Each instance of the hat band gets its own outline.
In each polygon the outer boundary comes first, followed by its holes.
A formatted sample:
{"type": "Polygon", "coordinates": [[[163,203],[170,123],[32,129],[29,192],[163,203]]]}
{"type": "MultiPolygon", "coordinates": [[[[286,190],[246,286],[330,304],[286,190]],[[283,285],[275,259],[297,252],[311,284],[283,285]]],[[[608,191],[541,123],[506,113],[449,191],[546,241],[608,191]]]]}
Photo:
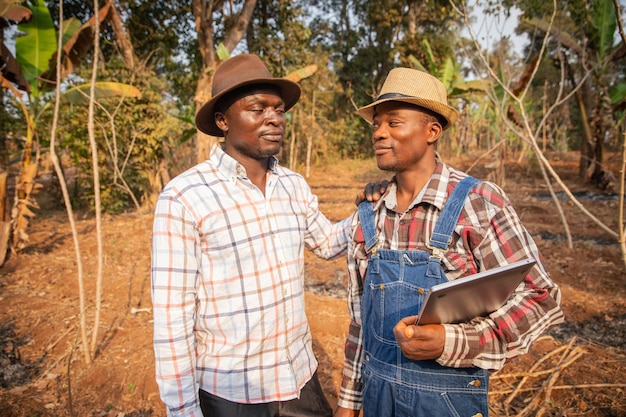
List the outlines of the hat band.
{"type": "Polygon", "coordinates": [[[380,100],[396,98],[415,98],[417,97],[402,94],[400,93],[385,93],[385,94],[378,96],[377,101],[380,100]]]}
{"type": "MultiPolygon", "coordinates": [[[[417,104],[413,104],[417,107],[423,112],[431,115],[437,118],[444,127],[448,126],[450,123],[448,119],[439,112],[427,107],[417,104]]],[[[376,102],[383,100],[404,99],[420,100],[418,97],[407,95],[400,93],[386,93],[379,96],[376,100],[376,102]]]]}

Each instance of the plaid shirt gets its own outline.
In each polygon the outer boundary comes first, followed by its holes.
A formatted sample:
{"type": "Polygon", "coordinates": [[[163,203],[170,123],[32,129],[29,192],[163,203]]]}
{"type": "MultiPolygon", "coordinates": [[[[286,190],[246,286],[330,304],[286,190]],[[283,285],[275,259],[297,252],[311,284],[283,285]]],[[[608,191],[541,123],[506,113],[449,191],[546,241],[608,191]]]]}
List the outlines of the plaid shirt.
{"type": "MultiPolygon", "coordinates": [[[[445,325],[445,343],[443,354],[436,360],[439,364],[451,367],[479,367],[485,369],[500,369],[507,359],[527,352],[531,343],[549,327],[564,321],[560,305],[561,293],[545,269],[536,244],[523,226],[503,191],[490,182],[480,182],[469,195],[456,226],[448,252],[444,256],[442,266],[449,280],[455,279],[533,256],[539,261],[506,304],[486,318],[475,319],[468,323],[445,325]]],[[[392,182],[386,194],[374,207],[380,248],[396,250],[425,250],[441,211],[452,189],[466,175],[447,166],[438,160],[435,172],[412,206],[404,213],[396,213],[396,184],[392,182]]],[[[363,292],[363,284],[368,262],[361,228],[356,215],[352,227],[352,238],[348,248],[349,291],[348,300],[351,322],[345,348],[345,360],[339,405],[349,409],[360,409],[362,401],[362,388],[361,375],[363,349],[361,327],[361,299],[363,292]]]]}
{"type": "Polygon", "coordinates": [[[319,211],[317,199],[302,176],[279,166],[273,157],[268,173],[265,196],[246,176],[245,169],[216,145],[208,159],[172,180],[162,192],[156,206],[153,230],[152,271],[152,299],[154,311],[154,344],[157,380],[162,398],[168,409],[168,415],[200,417],[198,388],[233,402],[252,403],[280,401],[296,398],[317,367],[304,306],[304,247],[323,258],[332,258],[345,252],[349,236],[349,218],[334,225],[319,211]]]}

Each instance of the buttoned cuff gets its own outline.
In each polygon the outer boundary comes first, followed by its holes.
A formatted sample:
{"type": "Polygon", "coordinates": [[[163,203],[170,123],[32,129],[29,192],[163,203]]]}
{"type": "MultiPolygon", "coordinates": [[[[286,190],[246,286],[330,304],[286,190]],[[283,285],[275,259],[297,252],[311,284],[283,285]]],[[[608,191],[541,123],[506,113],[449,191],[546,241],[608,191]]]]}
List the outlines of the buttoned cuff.
{"type": "Polygon", "coordinates": [[[362,407],[362,391],[349,389],[341,386],[337,405],[343,408],[355,410],[360,410],[362,407]]]}
{"type": "Polygon", "coordinates": [[[445,335],[444,348],[442,353],[439,358],[436,359],[436,362],[441,365],[450,367],[457,363],[460,355],[464,350],[461,345],[465,344],[460,326],[456,326],[447,324],[443,324],[445,335]]]}

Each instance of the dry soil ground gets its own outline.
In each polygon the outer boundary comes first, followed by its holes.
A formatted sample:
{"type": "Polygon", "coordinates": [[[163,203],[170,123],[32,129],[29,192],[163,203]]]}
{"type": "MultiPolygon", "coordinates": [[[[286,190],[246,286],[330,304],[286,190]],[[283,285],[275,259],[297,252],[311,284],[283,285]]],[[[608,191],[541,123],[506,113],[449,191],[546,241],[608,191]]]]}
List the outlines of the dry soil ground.
{"type": "MultiPolygon", "coordinates": [[[[165,416],[154,379],[149,282],[151,212],[104,217],[104,293],[97,355],[89,367],[84,362],[78,335],[79,309],[76,254],[65,213],[41,210],[30,224],[30,245],[18,256],[11,256],[0,271],[0,416],[165,416]]],[[[562,223],[536,169],[510,161],[506,166],[505,188],[523,221],[537,241],[555,281],[562,287],[567,323],[536,342],[528,354],[512,360],[491,378],[490,405],[492,415],[599,416],[626,416],[625,371],[626,272],[615,240],[565,199],[561,201],[574,239],[573,249],[568,248],[562,223]]],[[[343,345],[347,326],[345,257],[328,263],[306,255],[307,310],[320,363],[320,376],[331,403],[335,404],[340,379],[343,345]]],[[[353,211],[353,198],[365,183],[389,177],[377,170],[373,161],[344,161],[331,166],[313,168],[309,180],[327,216],[338,221],[353,211]]],[[[590,211],[616,231],[618,199],[615,193],[600,192],[576,179],[576,155],[552,157],[557,171],[590,211]]],[[[94,219],[82,218],[77,222],[86,282],[88,326],[93,326],[97,250],[94,219]]],[[[447,159],[452,165],[466,170],[474,160],[470,158],[447,159]]],[[[470,173],[488,179],[492,173],[480,163],[470,173]]]]}

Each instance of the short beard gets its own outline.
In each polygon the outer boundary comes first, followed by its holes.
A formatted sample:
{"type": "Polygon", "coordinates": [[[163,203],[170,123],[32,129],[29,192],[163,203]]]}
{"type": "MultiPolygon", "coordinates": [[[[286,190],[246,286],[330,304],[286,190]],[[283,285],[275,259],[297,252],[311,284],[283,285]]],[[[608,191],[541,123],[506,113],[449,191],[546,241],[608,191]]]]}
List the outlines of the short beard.
{"type": "Polygon", "coordinates": [[[266,148],[258,147],[254,149],[242,148],[244,149],[238,149],[240,153],[252,159],[258,160],[262,160],[279,154],[282,148],[282,144],[275,148],[266,148]]]}
{"type": "Polygon", "coordinates": [[[397,161],[394,161],[390,163],[384,164],[386,165],[381,166],[381,163],[377,161],[377,165],[380,170],[384,171],[388,171],[395,172],[395,170],[397,166],[397,161]]]}

